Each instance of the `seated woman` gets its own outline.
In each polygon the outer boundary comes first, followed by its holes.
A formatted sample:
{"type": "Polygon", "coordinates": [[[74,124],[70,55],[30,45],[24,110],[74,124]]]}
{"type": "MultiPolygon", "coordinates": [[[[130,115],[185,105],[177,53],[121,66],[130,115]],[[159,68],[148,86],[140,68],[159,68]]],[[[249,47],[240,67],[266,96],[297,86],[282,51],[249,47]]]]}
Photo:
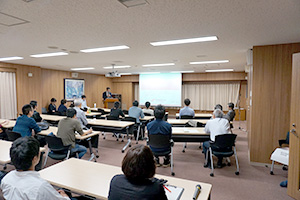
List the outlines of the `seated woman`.
{"type": "Polygon", "coordinates": [[[63,99],[62,98],[61,103],[58,109],[58,112],[60,116],[66,116],[67,107],[65,105],[67,101],[65,100],[67,99],[63,99]]]}
{"type": "Polygon", "coordinates": [[[119,116],[125,117],[124,113],[123,112],[120,108],[120,101],[119,103],[118,101],[114,103],[114,107],[111,109],[110,116],[115,118],[118,119],[119,119],[119,116]]]}
{"type": "Polygon", "coordinates": [[[120,199],[125,200],[140,199],[147,200],[154,199],[167,200],[167,199],[162,183],[157,179],[152,177],[154,176],[156,167],[152,152],[151,152],[150,148],[144,145],[138,145],[129,149],[122,162],[122,170],[125,175],[117,175],[112,178],[110,185],[110,189],[108,199],[111,200],[118,200],[120,199]]]}
{"type": "Polygon", "coordinates": [[[57,114],[57,111],[55,103],[58,101],[54,98],[51,98],[50,102],[51,102],[48,107],[48,114],[57,114]]]}

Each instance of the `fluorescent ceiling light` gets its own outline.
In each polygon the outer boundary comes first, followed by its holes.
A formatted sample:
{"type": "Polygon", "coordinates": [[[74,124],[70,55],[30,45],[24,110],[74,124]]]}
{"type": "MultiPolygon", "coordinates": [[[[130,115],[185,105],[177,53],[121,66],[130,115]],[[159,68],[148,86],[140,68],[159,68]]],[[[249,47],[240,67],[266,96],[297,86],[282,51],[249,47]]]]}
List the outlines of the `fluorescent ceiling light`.
{"type": "Polygon", "coordinates": [[[75,71],[88,70],[92,70],[96,68],[90,67],[87,68],[71,68],[71,70],[75,71]]]}
{"type": "Polygon", "coordinates": [[[56,53],[52,53],[40,54],[30,55],[30,56],[35,58],[48,57],[59,56],[68,55],[68,53],[64,52],[54,52],[56,53]]]}
{"type": "Polygon", "coordinates": [[[132,73],[118,73],[121,75],[132,75],[132,73]]]}
{"type": "Polygon", "coordinates": [[[140,72],[140,74],[159,74],[161,72],[140,72]]]}
{"type": "Polygon", "coordinates": [[[171,73],[193,73],[195,71],[192,70],[190,71],[171,71],[171,73]]]}
{"type": "Polygon", "coordinates": [[[105,47],[95,48],[89,49],[79,50],[82,52],[87,53],[98,52],[105,51],[120,50],[125,49],[129,49],[129,47],[124,45],[119,46],[105,47]]]}
{"type": "Polygon", "coordinates": [[[218,40],[217,36],[210,36],[206,37],[194,38],[187,39],[171,40],[167,41],[153,42],[149,43],[154,46],[162,46],[167,45],[182,44],[189,43],[202,42],[213,41],[218,40]]]}
{"type": "Polygon", "coordinates": [[[195,65],[198,64],[214,64],[223,63],[227,63],[230,61],[228,60],[217,60],[215,61],[203,61],[195,62],[191,62],[189,63],[193,65],[194,63],[195,65]]]}
{"type": "Polygon", "coordinates": [[[174,63],[163,63],[161,64],[151,64],[141,65],[144,67],[151,67],[164,66],[172,66],[176,64],[174,63]]]}
{"type": "Polygon", "coordinates": [[[225,72],[234,71],[234,69],[217,69],[213,70],[205,70],[205,72],[225,72]]]}
{"type": "MultiPolygon", "coordinates": [[[[124,66],[114,66],[115,70],[117,68],[129,68],[132,66],[126,65],[124,66]]],[[[111,69],[114,67],[110,66],[106,66],[108,67],[102,67],[105,69],[111,69]]]]}
{"type": "Polygon", "coordinates": [[[22,57],[18,57],[14,56],[16,57],[8,57],[0,58],[0,61],[5,61],[16,60],[25,59],[22,57]]]}

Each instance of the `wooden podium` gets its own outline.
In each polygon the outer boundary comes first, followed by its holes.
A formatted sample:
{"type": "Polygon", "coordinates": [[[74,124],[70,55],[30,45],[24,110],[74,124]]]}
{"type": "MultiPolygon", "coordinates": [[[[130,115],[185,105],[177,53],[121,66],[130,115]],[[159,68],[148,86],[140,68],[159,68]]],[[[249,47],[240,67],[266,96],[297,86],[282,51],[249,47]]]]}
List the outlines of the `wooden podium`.
{"type": "Polygon", "coordinates": [[[103,101],[104,103],[104,108],[109,108],[109,109],[113,108],[114,104],[114,102],[119,101],[118,98],[108,98],[103,101]]]}

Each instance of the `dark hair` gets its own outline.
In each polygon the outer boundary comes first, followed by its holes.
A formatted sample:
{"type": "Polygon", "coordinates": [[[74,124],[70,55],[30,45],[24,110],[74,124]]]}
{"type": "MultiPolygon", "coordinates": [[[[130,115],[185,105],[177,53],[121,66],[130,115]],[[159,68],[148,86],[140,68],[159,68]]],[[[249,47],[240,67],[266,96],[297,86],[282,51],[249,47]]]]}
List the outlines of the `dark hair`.
{"type": "Polygon", "coordinates": [[[217,104],[214,109],[214,110],[219,109],[220,109],[222,112],[223,108],[221,104],[217,104]]]}
{"type": "Polygon", "coordinates": [[[81,97],[82,99],[87,97],[85,96],[87,95],[82,95],[81,97]]]}
{"type": "Polygon", "coordinates": [[[38,141],[35,138],[26,136],[27,137],[21,137],[14,141],[10,149],[10,154],[11,160],[16,169],[19,170],[27,171],[32,165],[32,161],[34,157],[39,155],[39,151],[40,145],[38,141]]]}
{"type": "Polygon", "coordinates": [[[30,104],[27,104],[22,107],[22,111],[23,115],[28,115],[30,111],[32,111],[33,108],[32,107],[30,104]]]}
{"type": "Polygon", "coordinates": [[[231,101],[229,104],[228,102],[228,107],[232,108],[233,110],[234,106],[234,105],[231,101]]]}
{"type": "Polygon", "coordinates": [[[73,118],[76,114],[77,113],[75,109],[73,108],[69,108],[68,110],[67,108],[66,115],[68,118],[73,118]]]}
{"type": "Polygon", "coordinates": [[[164,106],[160,105],[157,105],[154,110],[154,115],[156,119],[163,119],[163,118],[165,114],[165,110],[164,106]]]}
{"type": "Polygon", "coordinates": [[[111,87],[107,87],[106,90],[109,90],[110,88],[111,87]]]}
{"type": "Polygon", "coordinates": [[[34,109],[35,109],[37,105],[37,101],[33,100],[29,102],[31,103],[30,104],[33,108],[34,109]]]}
{"type": "Polygon", "coordinates": [[[51,101],[52,102],[56,102],[57,100],[55,98],[51,98],[50,102],[51,101]]]}
{"type": "Polygon", "coordinates": [[[122,170],[125,175],[129,180],[133,180],[137,181],[149,178],[151,178],[154,176],[156,167],[155,164],[152,151],[151,152],[150,148],[144,145],[138,145],[129,149],[122,162],[122,170]]]}
{"type": "Polygon", "coordinates": [[[66,99],[62,99],[61,102],[61,104],[65,104],[67,102],[66,99]]]}
{"type": "Polygon", "coordinates": [[[114,108],[117,109],[120,107],[120,102],[116,101],[114,104],[114,108]]]}
{"type": "Polygon", "coordinates": [[[184,100],[184,104],[187,106],[189,106],[191,102],[190,99],[187,98],[184,100]]]}
{"type": "Polygon", "coordinates": [[[149,108],[151,104],[150,103],[148,100],[145,104],[146,108],[149,108]]]}
{"type": "Polygon", "coordinates": [[[132,105],[137,107],[139,104],[140,103],[136,100],[132,103],[134,104],[132,105]]]}

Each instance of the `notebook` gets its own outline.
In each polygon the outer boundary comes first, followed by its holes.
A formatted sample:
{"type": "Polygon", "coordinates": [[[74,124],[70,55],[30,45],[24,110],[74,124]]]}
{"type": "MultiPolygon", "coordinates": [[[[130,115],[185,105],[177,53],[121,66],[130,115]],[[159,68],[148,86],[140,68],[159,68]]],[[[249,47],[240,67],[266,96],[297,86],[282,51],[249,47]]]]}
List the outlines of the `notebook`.
{"type": "Polygon", "coordinates": [[[165,193],[166,195],[168,200],[179,200],[181,197],[184,190],[184,188],[174,186],[170,185],[163,185],[167,188],[165,188],[165,193]],[[171,191],[168,191],[169,190],[171,191]]]}

